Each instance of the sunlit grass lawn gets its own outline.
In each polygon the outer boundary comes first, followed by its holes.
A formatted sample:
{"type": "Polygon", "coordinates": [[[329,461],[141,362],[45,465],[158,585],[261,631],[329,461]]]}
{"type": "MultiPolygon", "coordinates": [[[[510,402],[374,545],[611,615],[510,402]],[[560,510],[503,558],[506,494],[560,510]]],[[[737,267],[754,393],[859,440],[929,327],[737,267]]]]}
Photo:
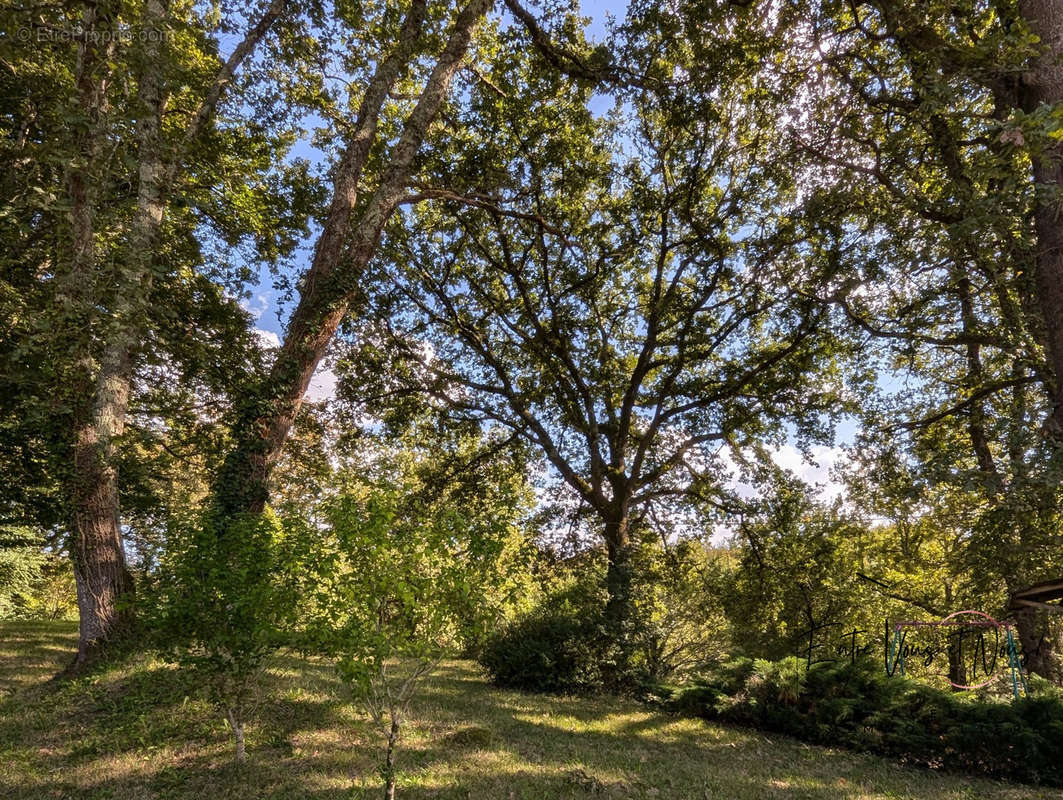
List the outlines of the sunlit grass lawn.
{"type": "MultiPolygon", "coordinates": [[[[377,798],[383,794],[375,770],[382,741],[365,717],[348,703],[328,663],[280,657],[268,674],[266,692],[248,736],[249,763],[233,767],[227,727],[198,696],[190,677],[147,657],[62,685],[46,680],[72,657],[76,631],[70,623],[0,624],[0,799],[17,800],[52,798],[112,798],[116,800],[159,798],[377,798]]],[[[526,695],[492,689],[470,663],[450,661],[425,686],[411,718],[400,757],[399,798],[544,799],[605,797],[683,800],[763,798],[934,798],[1063,798],[1063,793],[905,768],[888,761],[668,715],[630,701],[526,695]]]]}

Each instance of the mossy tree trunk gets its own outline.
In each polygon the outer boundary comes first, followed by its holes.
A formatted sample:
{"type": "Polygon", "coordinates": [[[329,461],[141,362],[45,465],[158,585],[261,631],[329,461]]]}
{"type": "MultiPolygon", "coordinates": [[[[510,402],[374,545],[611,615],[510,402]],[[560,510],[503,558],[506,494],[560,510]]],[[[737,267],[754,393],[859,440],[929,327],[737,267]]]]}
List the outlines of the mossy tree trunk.
{"type": "Polygon", "coordinates": [[[358,216],[354,215],[362,173],[377,138],[377,127],[383,105],[416,56],[426,13],[426,0],[415,0],[406,16],[396,46],[380,62],[365,91],[354,126],[336,172],[331,205],[310,266],[302,279],[300,296],[270,373],[246,403],[234,432],[235,443],[223,463],[214,486],[214,505],[224,518],[260,513],[267,503],[269,477],[278,459],[313,375],[361,287],[361,275],[377,248],[384,226],[407,193],[416,155],[447,96],[453,79],[465,57],[475,31],[492,4],[492,0],[471,0],[457,14],[448,39],[382,170],[377,187],[358,216]]]}

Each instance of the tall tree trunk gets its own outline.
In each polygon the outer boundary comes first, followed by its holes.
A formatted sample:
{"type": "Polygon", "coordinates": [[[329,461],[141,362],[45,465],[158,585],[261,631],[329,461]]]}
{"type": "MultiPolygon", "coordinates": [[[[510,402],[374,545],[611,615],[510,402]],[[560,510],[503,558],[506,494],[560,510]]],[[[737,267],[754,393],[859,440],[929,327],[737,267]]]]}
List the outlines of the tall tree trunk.
{"type": "MultiPolygon", "coordinates": [[[[186,127],[183,141],[167,165],[160,133],[166,96],[159,80],[164,71],[162,44],[169,11],[161,0],[146,0],[140,22],[143,35],[142,68],[138,77],[139,112],[137,118],[138,171],[137,204],[125,250],[130,268],[103,335],[104,344],[92,396],[91,418],[80,421],[75,438],[75,483],[72,498],[75,520],[74,562],[81,622],[78,659],[81,663],[104,642],[113,638],[130,618],[134,585],[126,564],[120,525],[120,502],[113,444],[125,427],[136,349],[143,336],[152,283],[155,254],[166,210],[166,196],[181,167],[184,153],[212,116],[223,91],[239,67],[276,20],[284,6],[282,0],[275,0],[224,64],[186,127]]],[[[93,203],[87,200],[74,208],[91,216],[93,203]]]]}
{"type": "Polygon", "coordinates": [[[111,462],[111,439],[122,431],[120,419],[109,414],[101,417],[101,406],[125,406],[126,396],[107,396],[98,404],[93,420],[78,429],[74,450],[74,483],[72,497],[74,508],[75,532],[72,550],[80,624],[77,661],[84,664],[104,644],[121,635],[130,616],[133,582],[127,566],[120,525],[117,477],[111,462]]]}
{"type": "Polygon", "coordinates": [[[406,192],[414,160],[429,127],[438,114],[479,23],[492,5],[492,0],[471,0],[458,14],[446,44],[381,173],[379,184],[350,231],[359,180],[375,137],[380,110],[392,87],[409,65],[419,39],[425,8],[420,0],[411,6],[395,48],[379,65],[363,96],[355,127],[337,171],[332,204],[281,347],[270,373],[254,398],[249,399],[234,432],[236,443],[221,467],[214,488],[215,507],[224,518],[244,513],[260,513],[268,500],[268,478],[277,461],[311,379],[358,290],[360,276],[376,250],[383,228],[406,192]]]}
{"type": "Polygon", "coordinates": [[[1014,619],[1022,657],[1027,671],[1058,684],[1063,682],[1063,659],[1060,658],[1058,648],[1058,632],[1053,629],[1052,618],[1046,613],[1030,607],[1017,607],[1012,609],[1012,618],[1014,619]]]}
{"type": "MultiPolygon", "coordinates": [[[[1042,148],[1033,159],[1033,173],[1036,192],[1035,227],[1037,235],[1037,253],[1034,265],[1038,304],[1044,321],[1048,354],[1055,378],[1053,409],[1048,428],[1054,439],[1063,444],[1063,212],[1063,142],[1056,140],[1042,148]]],[[[1063,104],[1063,5],[1057,0],[1020,0],[1020,11],[1032,30],[1041,38],[1042,52],[1023,76],[1021,104],[1027,114],[1044,105],[1063,104]]],[[[1063,675],[1055,640],[1043,615],[1030,607],[1016,610],[1017,629],[1029,670],[1052,680],[1060,681],[1063,675]]]]}
{"type": "Polygon", "coordinates": [[[625,507],[615,506],[610,517],[606,520],[604,534],[608,559],[606,580],[607,600],[605,610],[605,631],[611,650],[609,666],[605,671],[605,679],[612,689],[621,690],[629,686],[632,675],[631,669],[636,649],[632,593],[634,580],[628,515],[625,507]]]}
{"type": "MultiPolygon", "coordinates": [[[[957,687],[966,685],[967,680],[966,667],[964,660],[963,639],[958,636],[955,644],[951,643],[947,649],[948,665],[948,679],[957,687]]],[[[971,647],[970,642],[967,647],[971,647]]]]}
{"type": "MultiPolygon", "coordinates": [[[[1038,241],[1035,274],[1039,305],[1045,325],[1048,352],[1055,378],[1051,429],[1057,439],[1063,440],[1063,214],[1063,143],[1058,140],[1039,151],[1033,159],[1033,172],[1037,195],[1035,224],[1038,241]]],[[[1031,29],[1040,37],[1043,51],[1023,76],[1021,105],[1028,114],[1043,105],[1054,105],[1063,102],[1063,7],[1059,0],[1020,0],[1020,9],[1031,29]]]]}
{"type": "Polygon", "coordinates": [[[607,553],[607,564],[606,587],[607,591],[606,618],[610,623],[622,627],[629,617],[632,586],[631,548],[628,527],[629,522],[626,516],[619,513],[614,517],[606,521],[604,535],[607,553]]]}
{"type": "Polygon", "coordinates": [[[101,4],[87,3],[83,12],[82,27],[86,33],[79,45],[76,85],[83,126],[78,135],[79,164],[71,169],[69,184],[71,204],[71,251],[69,271],[60,287],[60,300],[72,311],[68,332],[73,350],[73,373],[71,385],[62,389],[70,394],[73,409],[73,460],[69,487],[72,533],[70,547],[73,561],[80,621],[78,663],[84,663],[98,648],[120,630],[125,616],[120,600],[131,592],[132,582],[126,564],[118,517],[118,493],[108,455],[116,418],[107,411],[111,403],[121,405],[126,401],[120,387],[106,386],[113,393],[101,398],[93,390],[96,269],[95,224],[100,162],[102,158],[111,50],[113,37],[104,36],[115,23],[110,9],[101,4]]]}

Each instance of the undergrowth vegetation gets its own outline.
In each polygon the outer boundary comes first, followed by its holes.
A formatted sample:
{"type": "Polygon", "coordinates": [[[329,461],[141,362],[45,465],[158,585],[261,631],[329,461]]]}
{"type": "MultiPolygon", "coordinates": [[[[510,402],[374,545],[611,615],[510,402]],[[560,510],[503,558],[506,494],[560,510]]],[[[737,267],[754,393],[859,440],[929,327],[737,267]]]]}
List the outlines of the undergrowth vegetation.
{"type": "Polygon", "coordinates": [[[805,660],[790,658],[774,662],[741,659],[725,662],[706,672],[696,683],[675,691],[665,704],[668,708],[715,720],[752,726],[814,742],[888,755],[903,762],[1063,787],[1063,701],[1049,690],[1013,701],[944,691],[896,676],[884,676],[881,664],[864,659],[853,662],[812,664],[807,670],[805,660]]]}
{"type": "MultiPolygon", "coordinates": [[[[305,659],[283,651],[264,672],[261,700],[247,726],[247,761],[233,764],[229,729],[209,703],[193,673],[140,655],[69,682],[47,681],[72,655],[77,633],[69,623],[4,623],[0,624],[0,795],[7,800],[92,800],[266,798],[273,800],[323,800],[378,797],[381,736],[369,717],[355,708],[331,664],[321,659],[305,659]]],[[[416,800],[580,800],[584,798],[727,798],[731,800],[931,800],[1063,800],[1063,792],[905,767],[876,757],[808,745],[790,739],[663,712],[631,700],[519,693],[491,688],[468,662],[447,661],[427,680],[404,730],[404,746],[400,755],[399,796],[416,800]]]]}
{"type": "Polygon", "coordinates": [[[593,551],[566,564],[543,566],[538,573],[538,601],[489,632],[478,654],[478,661],[498,686],[529,691],[586,693],[603,690],[625,694],[640,694],[659,681],[678,678],[720,657],[729,640],[729,626],[712,583],[718,568],[713,555],[695,542],[681,542],[667,550],[651,541],[642,543],[632,560],[633,581],[631,612],[622,629],[622,643],[605,615],[606,593],[604,571],[590,558],[599,555],[593,551]]]}

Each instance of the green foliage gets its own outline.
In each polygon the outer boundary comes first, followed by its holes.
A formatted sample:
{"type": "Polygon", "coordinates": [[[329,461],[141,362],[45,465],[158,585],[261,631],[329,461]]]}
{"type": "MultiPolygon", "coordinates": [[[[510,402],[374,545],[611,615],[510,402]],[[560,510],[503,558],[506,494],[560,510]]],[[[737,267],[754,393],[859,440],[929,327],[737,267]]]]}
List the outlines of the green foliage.
{"type": "Polygon", "coordinates": [[[561,692],[584,692],[601,690],[604,685],[603,667],[604,654],[600,646],[601,622],[595,618],[580,617],[557,610],[538,609],[537,611],[511,623],[488,639],[479,657],[479,661],[496,685],[526,691],[561,692]]]}
{"type": "Polygon", "coordinates": [[[500,686],[528,691],[559,692],[589,692],[604,689],[607,680],[606,667],[609,654],[604,632],[600,583],[593,574],[591,578],[571,579],[546,596],[531,610],[493,633],[487,640],[479,655],[479,661],[493,681],[500,686]]]}
{"type": "Polygon", "coordinates": [[[5,8],[0,56],[6,66],[0,84],[5,107],[0,122],[0,189],[5,199],[0,227],[0,459],[5,465],[5,491],[0,494],[0,517],[47,531],[51,548],[64,548],[84,566],[78,577],[114,585],[87,587],[81,596],[86,635],[117,624],[135,609],[128,595],[117,599],[123,613],[100,607],[131,590],[120,539],[150,568],[164,541],[168,518],[207,475],[206,454],[220,445],[228,403],[262,363],[247,314],[237,303],[250,279],[291,257],[322,194],[305,164],[284,163],[298,132],[299,104],[286,105],[252,38],[279,39],[276,29],[301,18],[307,7],[280,9],[285,21],[261,25],[245,46],[235,46],[265,10],[264,4],[231,4],[205,15],[202,5],[151,3],[5,8]],[[109,537],[76,530],[93,513],[112,526],[109,537]]]}
{"type": "Polygon", "coordinates": [[[816,743],[879,753],[910,763],[1056,786],[1063,785],[1063,701],[1057,697],[1041,694],[1009,703],[971,697],[932,688],[896,676],[887,678],[880,663],[865,658],[852,663],[813,665],[807,672],[801,659],[790,658],[775,662],[742,660],[726,662],[706,674],[695,684],[674,694],[667,703],[672,709],[713,719],[775,731],[816,743]]]}
{"type": "Polygon", "coordinates": [[[68,559],[54,553],[49,552],[44,554],[39,570],[39,576],[26,600],[24,616],[28,618],[56,620],[60,619],[69,620],[77,619],[78,613],[75,579],[72,567],[68,559]]]}
{"type": "Polygon", "coordinates": [[[0,618],[7,619],[23,618],[25,613],[36,584],[42,579],[42,567],[45,556],[38,548],[28,547],[0,548],[0,618]]]}
{"type": "MultiPolygon", "coordinates": [[[[592,85],[568,82],[527,50],[500,46],[485,59],[483,79],[468,86],[469,107],[453,137],[454,157],[431,160],[425,182],[441,203],[419,202],[395,217],[369,277],[371,312],[356,347],[340,366],[363,390],[369,413],[387,418],[415,397],[428,397],[458,420],[505,425],[542,458],[546,480],[560,485],[592,513],[591,530],[602,538],[611,568],[606,616],[621,647],[617,657],[638,672],[667,670],[664,653],[637,653],[641,614],[670,629],[663,597],[637,599],[636,526],[649,516],[669,517],[693,496],[712,499],[731,496],[720,448],[782,440],[792,428],[807,441],[826,436],[824,419],[845,403],[831,369],[839,347],[818,287],[832,279],[833,264],[816,256],[819,234],[803,218],[786,136],[776,126],[780,98],[758,88],[756,17],[730,5],[713,8],[692,30],[676,24],[676,14],[643,9],[623,38],[632,74],[653,73],[645,91],[617,94],[614,113],[598,115],[589,107],[592,85]],[[682,74],[682,88],[657,85],[682,74]],[[749,54],[738,44],[748,34],[749,54]]],[[[578,46],[573,51],[597,70],[606,62],[578,46]]]]}
{"type": "Polygon", "coordinates": [[[245,516],[221,527],[208,515],[170,542],[148,613],[148,625],[162,654],[199,674],[212,702],[225,714],[237,740],[237,758],[242,759],[243,723],[256,698],[256,681],[268,657],[289,639],[297,608],[296,578],[299,574],[288,533],[268,507],[262,514],[245,516]]]}
{"type": "Polygon", "coordinates": [[[633,582],[631,604],[632,675],[639,674],[649,681],[674,679],[717,659],[731,648],[732,626],[725,614],[722,578],[725,569],[720,554],[709,549],[698,540],[683,540],[665,546],[645,529],[632,556],[633,582]]]}
{"type": "Polygon", "coordinates": [[[730,629],[720,604],[717,556],[695,541],[684,541],[664,549],[658,542],[642,540],[631,556],[633,583],[630,615],[625,622],[630,653],[622,653],[605,615],[606,579],[598,552],[592,551],[560,564],[540,564],[540,591],[535,605],[491,634],[477,658],[495,683],[501,686],[545,692],[638,691],[648,683],[684,674],[720,656],[730,645],[730,629]]]}
{"type": "Polygon", "coordinates": [[[9,531],[0,531],[0,619],[63,619],[76,618],[77,610],[73,572],[69,561],[45,548],[42,539],[27,529],[14,529],[9,531]]]}
{"type": "MultiPolygon", "coordinates": [[[[784,482],[761,501],[759,513],[751,513],[741,526],[735,565],[719,575],[724,606],[734,629],[734,651],[753,657],[776,658],[797,654],[813,660],[825,657],[832,648],[843,647],[847,636],[856,630],[858,639],[877,638],[885,620],[939,620],[960,609],[977,609],[1002,619],[1008,614],[1005,591],[992,571],[977,575],[975,553],[988,554],[988,545],[978,543],[970,528],[978,513],[969,506],[970,498],[946,485],[924,486],[887,452],[872,450],[853,455],[845,479],[856,507],[824,507],[794,482],[784,482]]],[[[965,667],[955,648],[948,648],[949,678],[964,684],[965,667]]],[[[946,674],[923,676],[945,687],[946,674]]],[[[1035,648],[1037,639],[1022,642],[1025,648],[1035,648]]]]}
{"type": "MultiPolygon", "coordinates": [[[[248,391],[269,367],[234,299],[259,268],[290,259],[310,219],[323,217],[325,163],[285,162],[307,111],[325,123],[319,140],[332,142],[403,15],[396,4],[312,4],[289,8],[269,38],[270,51],[239,70],[222,111],[186,144],[183,131],[218,69],[219,49],[245,10],[167,6],[166,35],[154,49],[137,37],[112,49],[85,79],[101,96],[79,100],[78,69],[98,49],[91,36],[27,43],[12,32],[73,30],[81,7],[53,6],[17,12],[4,24],[0,188],[9,202],[0,218],[0,460],[10,471],[0,514],[63,536],[70,519],[71,435],[96,415],[95,387],[103,354],[119,341],[130,415],[123,400],[103,450],[145,570],[161,560],[148,605],[159,646],[201,675],[238,736],[265,658],[291,638],[336,657],[341,677],[395,732],[418,682],[445,653],[477,651],[496,683],[551,692],[625,689],[698,667],[726,650],[778,657],[800,645],[801,632],[827,626],[870,629],[899,612],[940,616],[964,606],[1002,612],[1008,590],[1060,574],[1060,458],[1042,432],[1058,386],[1036,300],[1038,194],[1027,173],[1060,139],[1060,108],[1018,109],[1011,94],[1038,42],[1008,3],[797,1],[786,5],[634,2],[611,47],[588,47],[566,2],[531,49],[521,27],[486,26],[444,112],[428,134],[376,260],[305,285],[333,303],[347,271],[363,277],[365,294],[345,324],[359,344],[336,365],[392,439],[375,462],[336,443],[326,408],[305,409],[272,484],[281,514],[185,524],[209,484],[211,454],[229,445],[227,424],[259,446],[258,422],[278,396],[248,391]],[[605,542],[614,580],[585,558],[520,616],[530,584],[524,567],[527,458],[511,458],[495,424],[541,456],[547,481],[566,485],[605,542]],[[832,417],[860,402],[864,429],[850,465],[853,513],[817,507],[803,488],[769,474],[767,450],[786,439],[827,440],[832,417]],[[129,246],[146,159],[144,84],[159,82],[160,151],[172,155],[151,248],[129,246]],[[689,543],[665,549],[644,540],[646,519],[689,509],[739,526],[734,566],[689,543]],[[736,499],[723,455],[759,460],[757,502],[736,499]],[[86,263],[73,263],[75,200],[89,212],[86,263]],[[595,76],[614,84],[614,112],[594,113],[595,76]],[[451,418],[436,431],[421,416],[443,408],[451,418]],[[92,186],[90,199],[74,198],[77,182],[92,186]],[[906,377],[900,390],[876,375],[906,377]]],[[[817,667],[807,674],[786,662],[733,662],[700,688],[716,714],[810,737],[891,751],[910,759],[1041,779],[1050,753],[1032,719],[1059,733],[1054,707],[976,705],[849,668],[817,667]],[[1018,749],[1002,760],[975,743],[1005,729],[1018,749]]],[[[62,615],[71,577],[34,546],[0,551],[0,616],[62,615]]],[[[416,49],[388,99],[360,186],[376,185],[451,18],[451,8],[433,4],[416,49]]],[[[115,6],[106,24],[135,25],[134,6],[115,6]]]]}
{"type": "Polygon", "coordinates": [[[346,470],[320,470],[324,497],[318,503],[290,501],[291,524],[308,567],[302,612],[311,641],[329,651],[334,645],[357,661],[370,654],[384,658],[433,656],[446,652],[474,650],[484,634],[521,604],[529,589],[528,559],[530,552],[524,521],[531,503],[521,453],[491,434],[447,424],[435,428],[423,419],[408,421],[404,433],[337,442],[332,452],[348,458],[346,470]],[[367,648],[355,655],[349,647],[367,648]]]}
{"type": "MultiPolygon", "coordinates": [[[[831,256],[845,265],[845,279],[832,288],[834,303],[858,336],[867,338],[853,372],[860,375],[863,431],[855,449],[864,475],[853,482],[868,513],[889,518],[899,542],[909,533],[923,540],[914,574],[875,574],[887,589],[933,607],[964,604],[972,596],[983,608],[1008,592],[1060,575],[1059,468],[1059,363],[1044,332],[1058,327],[1060,308],[1046,287],[1059,282],[1045,214],[1054,221],[1057,186],[1033,182],[1041,164],[1056,161],[1059,108],[1033,96],[1036,57],[1056,36],[1038,38],[1058,16],[1058,5],[973,2],[852,3],[818,0],[807,5],[819,48],[794,48],[790,55],[828,77],[806,100],[809,114],[799,134],[830,176],[820,182],[821,219],[836,231],[831,256]],[[867,372],[896,376],[867,382],[867,372]]],[[[1035,668],[1058,679],[1063,673],[1057,654],[1046,652],[1035,668]]],[[[1023,621],[1023,638],[1035,641],[1041,632],[1023,621]]]]}
{"type": "Polygon", "coordinates": [[[375,668],[388,660],[406,658],[431,661],[460,648],[464,637],[475,637],[499,612],[484,600],[503,581],[509,530],[504,520],[500,526],[488,515],[476,515],[447,503],[429,506],[410,501],[407,486],[384,483],[359,487],[336,499],[327,513],[335,548],[325,581],[328,593],[326,642],[340,655],[339,667],[345,680],[364,690],[375,668]]]}
{"type": "Polygon", "coordinates": [[[216,526],[209,517],[189,529],[184,538],[171,543],[159,582],[159,622],[163,631],[172,637],[167,641],[183,651],[181,660],[196,665],[211,665],[223,669],[236,662],[252,664],[283,641],[283,631],[293,618],[294,600],[286,591],[290,565],[285,547],[285,532],[275,515],[267,509],[262,515],[250,515],[223,528],[216,526]]]}
{"type": "Polygon", "coordinates": [[[479,437],[458,436],[449,451],[426,437],[416,446],[386,451],[373,466],[374,479],[358,474],[346,474],[340,493],[322,504],[322,526],[302,525],[303,540],[315,567],[309,577],[305,638],[306,644],[335,658],[339,676],[387,734],[387,751],[379,772],[392,792],[397,774],[395,754],[403,722],[419,686],[441,658],[479,643],[522,587],[524,541],[519,522],[527,496],[522,475],[495,464],[484,474],[477,453],[483,443],[479,437]]]}
{"type": "Polygon", "coordinates": [[[803,642],[809,629],[840,625],[862,628],[878,619],[865,617],[868,609],[883,610],[882,604],[872,599],[856,575],[867,566],[862,563],[861,541],[865,532],[850,523],[842,513],[817,505],[804,486],[791,479],[776,484],[771,492],[765,484],[766,496],[743,522],[736,550],[737,562],[718,575],[722,600],[742,652],[751,656],[777,658],[794,653],[803,642]]]}

